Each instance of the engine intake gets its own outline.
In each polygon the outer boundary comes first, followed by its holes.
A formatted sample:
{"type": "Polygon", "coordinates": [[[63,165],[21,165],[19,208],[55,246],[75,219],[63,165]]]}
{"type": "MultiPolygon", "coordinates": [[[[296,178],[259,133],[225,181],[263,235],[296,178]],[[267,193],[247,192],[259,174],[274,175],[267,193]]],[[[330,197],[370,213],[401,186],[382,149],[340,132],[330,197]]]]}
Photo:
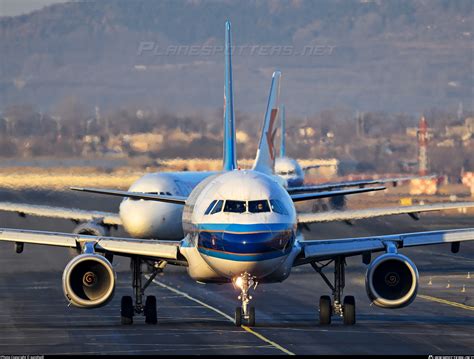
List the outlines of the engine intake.
{"type": "Polygon", "coordinates": [[[110,234],[110,230],[108,227],[101,224],[93,221],[88,221],[90,222],[85,222],[78,225],[73,231],[73,233],[80,234],[99,236],[109,236],[110,234]]]}
{"type": "Polygon", "coordinates": [[[374,304],[380,307],[387,308],[399,308],[407,306],[415,299],[418,288],[418,272],[416,267],[412,261],[404,255],[392,253],[387,253],[376,258],[368,268],[366,276],[366,290],[369,297],[374,304]]]}
{"type": "Polygon", "coordinates": [[[109,261],[101,255],[93,254],[82,254],[72,259],[67,265],[63,273],[63,290],[66,297],[73,305],[83,308],[94,308],[102,306],[108,303],[112,298],[114,293],[116,278],[115,273],[109,261]]]}

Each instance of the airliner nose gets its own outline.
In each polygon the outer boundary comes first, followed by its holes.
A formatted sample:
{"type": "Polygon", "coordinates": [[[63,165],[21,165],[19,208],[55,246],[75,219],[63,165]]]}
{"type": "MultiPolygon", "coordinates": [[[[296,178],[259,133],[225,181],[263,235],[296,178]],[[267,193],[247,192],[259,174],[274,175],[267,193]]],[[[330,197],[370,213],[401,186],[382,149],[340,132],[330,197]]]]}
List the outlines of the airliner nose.
{"type": "Polygon", "coordinates": [[[259,224],[251,225],[223,224],[204,224],[199,226],[199,240],[198,247],[205,260],[217,271],[228,277],[239,275],[244,272],[248,272],[254,275],[263,276],[273,271],[278,264],[284,259],[291,247],[294,234],[291,228],[288,228],[287,224],[259,224]]]}

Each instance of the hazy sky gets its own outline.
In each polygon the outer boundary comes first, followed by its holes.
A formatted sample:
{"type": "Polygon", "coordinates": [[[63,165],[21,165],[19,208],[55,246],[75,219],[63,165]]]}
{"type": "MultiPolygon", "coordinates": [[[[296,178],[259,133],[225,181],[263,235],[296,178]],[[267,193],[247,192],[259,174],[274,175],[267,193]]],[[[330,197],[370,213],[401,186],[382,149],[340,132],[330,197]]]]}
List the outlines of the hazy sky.
{"type": "Polygon", "coordinates": [[[67,0],[0,0],[0,16],[14,16],[23,14],[28,13],[32,11],[37,10],[47,5],[55,3],[63,2],[67,2],[67,0]]]}

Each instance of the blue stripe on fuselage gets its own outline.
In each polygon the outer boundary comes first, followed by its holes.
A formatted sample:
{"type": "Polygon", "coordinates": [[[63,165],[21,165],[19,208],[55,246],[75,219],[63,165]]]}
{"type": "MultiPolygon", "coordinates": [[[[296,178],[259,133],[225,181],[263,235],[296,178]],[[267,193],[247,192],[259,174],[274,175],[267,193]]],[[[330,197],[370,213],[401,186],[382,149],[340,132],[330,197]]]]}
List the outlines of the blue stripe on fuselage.
{"type": "Polygon", "coordinates": [[[276,224],[203,224],[199,225],[198,249],[202,253],[214,257],[240,261],[257,261],[270,259],[285,255],[290,251],[294,242],[295,234],[292,224],[284,224],[278,223],[276,224]]]}
{"type": "Polygon", "coordinates": [[[242,233],[253,232],[251,233],[260,232],[292,230],[293,228],[293,223],[268,223],[246,224],[222,223],[202,223],[197,226],[198,230],[203,231],[213,231],[242,233]]]}
{"type": "Polygon", "coordinates": [[[291,248],[285,251],[275,251],[266,253],[254,254],[238,254],[215,250],[199,247],[198,249],[200,253],[208,256],[222,259],[234,261],[249,262],[255,262],[267,260],[276,258],[284,256],[290,253],[291,248]]]}

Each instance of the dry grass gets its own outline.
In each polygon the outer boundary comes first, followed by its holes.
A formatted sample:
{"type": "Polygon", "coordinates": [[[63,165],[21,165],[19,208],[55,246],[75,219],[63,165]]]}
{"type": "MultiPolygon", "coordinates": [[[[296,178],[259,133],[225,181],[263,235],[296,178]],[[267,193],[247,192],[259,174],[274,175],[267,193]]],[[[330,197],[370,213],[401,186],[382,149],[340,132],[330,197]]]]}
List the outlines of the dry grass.
{"type": "Polygon", "coordinates": [[[122,189],[126,189],[136,180],[144,174],[142,173],[119,170],[110,173],[106,173],[95,168],[50,168],[46,169],[36,168],[23,168],[5,168],[0,171],[0,188],[15,189],[48,189],[63,190],[67,189],[71,186],[86,187],[115,188],[122,189]]]}

